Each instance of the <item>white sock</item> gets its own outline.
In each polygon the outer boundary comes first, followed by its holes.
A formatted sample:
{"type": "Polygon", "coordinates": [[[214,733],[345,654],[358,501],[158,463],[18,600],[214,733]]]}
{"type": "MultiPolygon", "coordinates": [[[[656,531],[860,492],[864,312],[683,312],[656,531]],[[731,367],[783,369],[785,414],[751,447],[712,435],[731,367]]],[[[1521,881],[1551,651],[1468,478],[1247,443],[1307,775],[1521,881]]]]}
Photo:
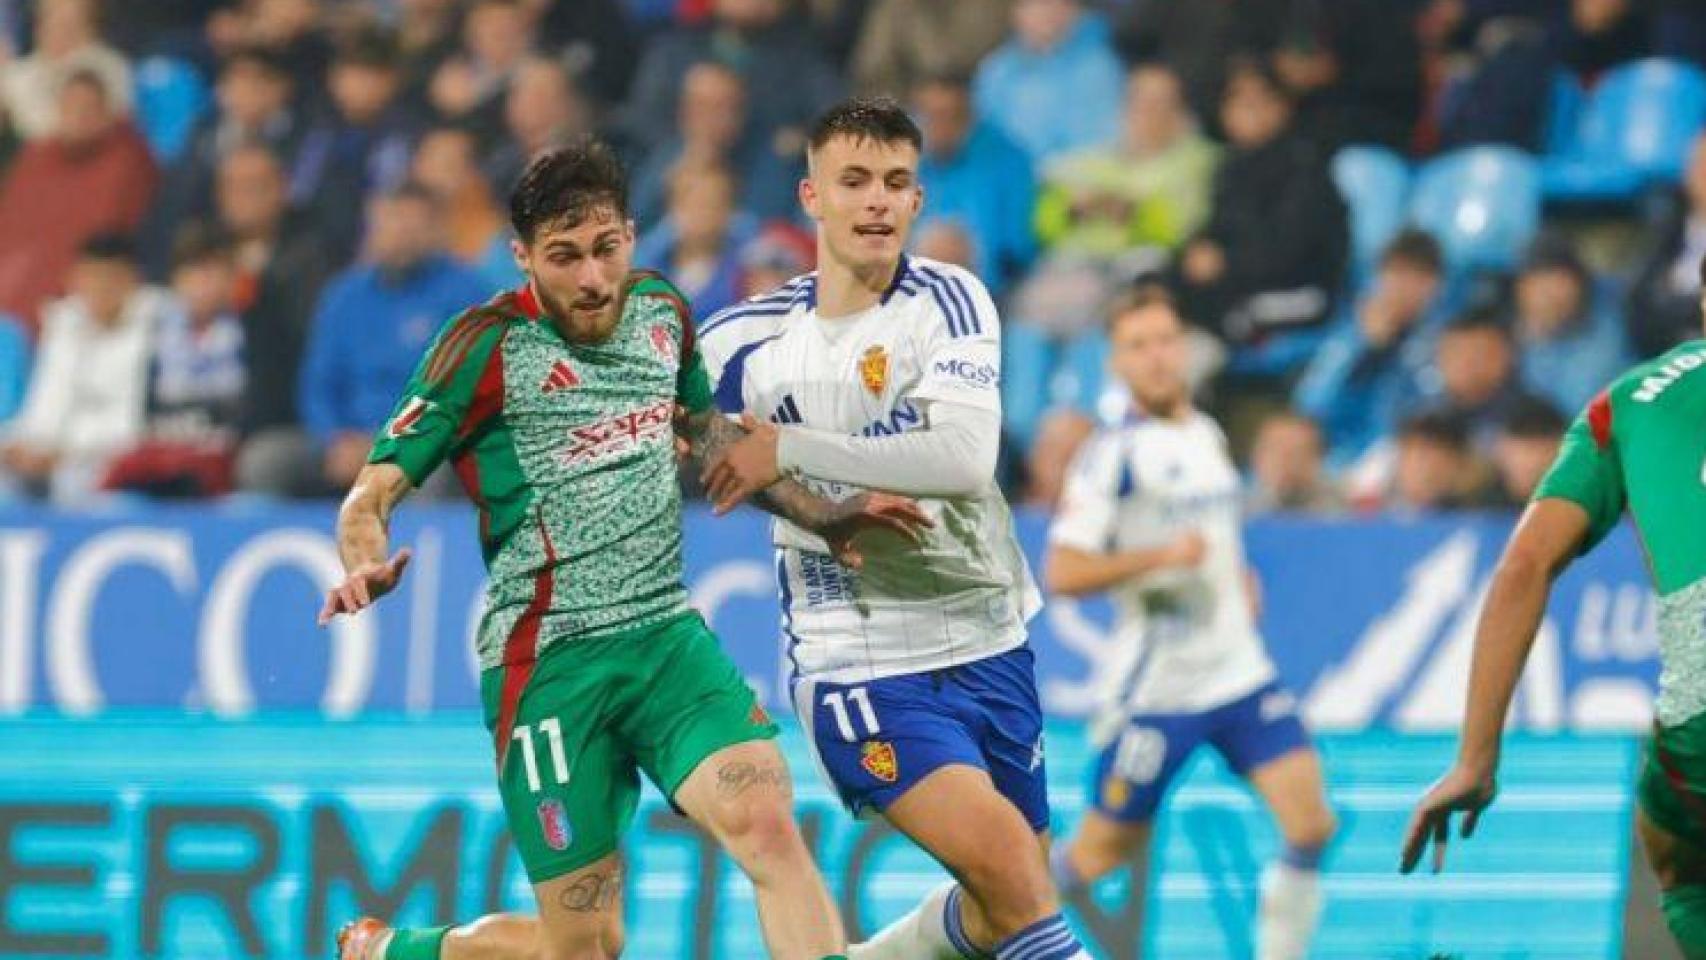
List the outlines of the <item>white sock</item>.
{"type": "Polygon", "coordinates": [[[1260,886],[1260,902],[1257,926],[1257,960],[1303,960],[1316,929],[1323,906],[1319,870],[1301,868],[1282,862],[1274,862],[1263,871],[1260,886]]]}
{"type": "Polygon", "coordinates": [[[952,898],[956,911],[955,924],[957,929],[958,888],[956,882],[948,881],[930,892],[918,906],[864,942],[850,946],[848,952],[849,960],[970,960],[976,954],[964,954],[956,947],[948,929],[947,909],[952,898]]]}

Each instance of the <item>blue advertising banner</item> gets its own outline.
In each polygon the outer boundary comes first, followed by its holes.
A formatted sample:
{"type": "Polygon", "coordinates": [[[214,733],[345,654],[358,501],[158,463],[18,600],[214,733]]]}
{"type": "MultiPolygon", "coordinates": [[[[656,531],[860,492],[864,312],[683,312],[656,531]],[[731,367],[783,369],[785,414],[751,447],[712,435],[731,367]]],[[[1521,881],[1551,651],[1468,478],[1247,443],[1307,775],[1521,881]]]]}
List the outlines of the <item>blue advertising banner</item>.
{"type": "MultiPolygon", "coordinates": [[[[510,845],[491,779],[488,742],[476,715],[327,721],[306,713],[229,721],[151,713],[76,719],[36,717],[0,721],[0,957],[324,958],[339,923],[370,912],[417,925],[447,923],[498,910],[532,911],[532,897],[510,845]]],[[[1327,906],[1310,956],[1319,960],[1415,960],[1435,956],[1578,960],[1619,956],[1636,741],[1621,735],[1512,736],[1504,756],[1500,796],[1471,843],[1453,843],[1446,873],[1403,877],[1395,869],[1403,823],[1422,785],[1446,766],[1454,745],[1448,737],[1373,732],[1325,736],[1321,743],[1332,800],[1342,826],[1323,875],[1327,906]]],[[[1068,913],[1096,957],[1174,960],[1249,960],[1259,871],[1276,853],[1277,839],[1266,812],[1207,754],[1197,756],[1157,822],[1152,879],[1113,878],[1068,913]]],[[[751,888],[730,862],[648,789],[624,850],[628,956],[652,958],[762,958],[751,888]]],[[[796,727],[788,723],[782,740],[798,785],[798,819],[854,937],[866,936],[908,910],[945,877],[926,857],[886,828],[847,818],[812,771],[796,727]]],[[[1049,770],[1057,836],[1070,834],[1084,806],[1088,754],[1080,725],[1057,720],[1049,727],[1049,770]]]]}
{"type": "MultiPolygon", "coordinates": [[[[308,709],[339,718],[376,710],[421,715],[477,706],[471,635],[479,615],[483,576],[468,508],[408,505],[398,516],[392,538],[417,552],[403,587],[371,612],[321,631],[313,625],[322,590],[339,576],[330,507],[158,509],[99,516],[22,512],[0,515],[0,714],[46,709],[80,716],[107,708],[162,707],[241,717],[257,710],[308,709]]],[[[1283,677],[1303,698],[1307,715],[1322,729],[1442,729],[1459,715],[1474,618],[1511,521],[1505,518],[1469,516],[1411,521],[1274,519],[1251,523],[1246,538],[1263,586],[1263,631],[1283,677]]],[[[1655,607],[1632,536],[1625,528],[1561,579],[1515,706],[1516,722],[1530,729],[1640,729],[1648,722],[1656,675],[1655,607]]],[[[786,713],[786,696],[779,688],[777,606],[765,517],[743,510],[720,520],[698,511],[687,518],[688,574],[694,600],[773,711],[786,713]]],[[[1053,598],[1031,626],[1045,705],[1056,717],[1082,717],[1090,708],[1090,681],[1110,651],[1107,604],[1053,598]]],[[[1034,565],[1039,563],[1047,517],[1023,512],[1018,530],[1034,565]]]]}

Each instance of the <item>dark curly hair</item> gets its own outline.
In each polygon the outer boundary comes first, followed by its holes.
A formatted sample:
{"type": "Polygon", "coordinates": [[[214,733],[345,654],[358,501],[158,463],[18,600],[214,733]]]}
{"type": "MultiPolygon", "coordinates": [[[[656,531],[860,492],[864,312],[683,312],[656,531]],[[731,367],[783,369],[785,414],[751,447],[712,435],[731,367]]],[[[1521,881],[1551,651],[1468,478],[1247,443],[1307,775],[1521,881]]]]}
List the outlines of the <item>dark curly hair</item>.
{"type": "Polygon", "coordinates": [[[525,243],[531,243],[541,227],[573,228],[599,208],[608,208],[624,221],[628,216],[627,178],[612,148],[596,138],[584,137],[562,146],[543,151],[532,160],[511,192],[509,204],[511,222],[517,236],[525,243]]]}

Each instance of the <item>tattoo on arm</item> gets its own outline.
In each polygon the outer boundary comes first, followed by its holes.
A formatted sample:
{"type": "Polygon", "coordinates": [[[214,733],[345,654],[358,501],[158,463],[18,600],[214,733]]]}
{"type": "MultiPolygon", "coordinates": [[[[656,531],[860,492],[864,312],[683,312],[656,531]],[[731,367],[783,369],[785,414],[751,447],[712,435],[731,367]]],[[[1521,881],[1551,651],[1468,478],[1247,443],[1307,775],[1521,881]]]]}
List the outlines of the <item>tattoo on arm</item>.
{"type": "MultiPolygon", "coordinates": [[[[807,530],[821,531],[853,516],[862,508],[865,498],[862,494],[839,502],[829,500],[812,493],[796,481],[784,478],[752,498],[754,505],[772,514],[788,520],[807,530]]],[[[714,411],[687,415],[684,426],[684,435],[688,438],[692,455],[696,462],[704,464],[715,458],[717,454],[746,435],[744,428],[714,411]]]]}
{"type": "Polygon", "coordinates": [[[772,786],[787,792],[791,786],[786,770],[779,767],[762,767],[746,762],[732,762],[718,769],[716,791],[722,798],[735,798],[755,787],[772,786]]]}
{"type": "Polygon", "coordinates": [[[622,889],[622,875],[620,870],[612,870],[607,873],[602,872],[589,874],[575,881],[561,891],[557,902],[567,911],[578,913],[598,913],[609,909],[618,903],[622,889]]]}

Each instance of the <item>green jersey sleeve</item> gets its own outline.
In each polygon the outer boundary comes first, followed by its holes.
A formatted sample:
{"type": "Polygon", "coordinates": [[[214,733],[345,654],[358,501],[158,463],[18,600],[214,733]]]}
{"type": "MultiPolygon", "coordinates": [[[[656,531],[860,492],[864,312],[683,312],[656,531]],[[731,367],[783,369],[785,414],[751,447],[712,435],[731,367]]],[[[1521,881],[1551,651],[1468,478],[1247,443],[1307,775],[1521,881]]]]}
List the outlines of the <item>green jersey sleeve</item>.
{"type": "Polygon", "coordinates": [[[501,345],[507,326],[506,317],[491,311],[477,310],[461,315],[446,324],[419,363],[386,425],[379,430],[368,458],[370,463],[396,463],[415,487],[421,485],[441,463],[501,412],[503,389],[501,345]]]}
{"type": "Polygon", "coordinates": [[[676,381],[676,401],[690,413],[701,413],[713,408],[713,393],[707,369],[699,348],[695,325],[690,307],[684,295],[660,273],[648,270],[635,273],[636,292],[658,297],[668,302],[678,318],[681,330],[679,346],[679,364],[676,381]]]}
{"type": "Polygon", "coordinates": [[[1589,531],[1580,550],[1584,553],[1596,546],[1617,524],[1625,508],[1626,494],[1620,459],[1612,439],[1610,395],[1602,391],[1569,428],[1554,462],[1536,490],[1533,499],[1558,498],[1578,504],[1589,516],[1589,531]]]}

